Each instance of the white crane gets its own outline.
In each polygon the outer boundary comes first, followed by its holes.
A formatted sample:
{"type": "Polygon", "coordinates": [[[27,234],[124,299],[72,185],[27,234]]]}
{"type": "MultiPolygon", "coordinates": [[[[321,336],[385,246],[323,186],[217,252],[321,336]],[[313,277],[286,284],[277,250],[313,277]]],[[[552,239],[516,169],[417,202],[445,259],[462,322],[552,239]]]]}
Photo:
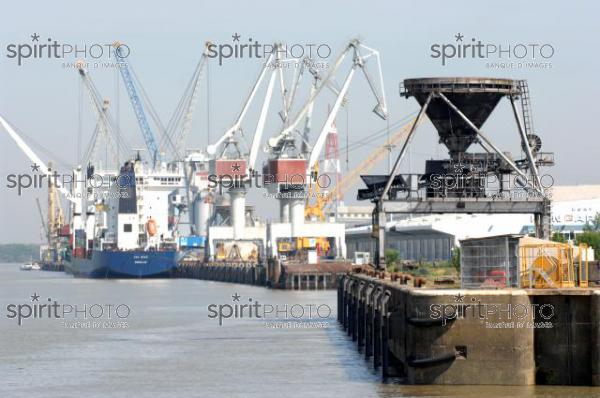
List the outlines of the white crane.
{"type": "Polygon", "coordinates": [[[292,139],[292,135],[298,125],[303,118],[311,114],[315,101],[325,87],[331,87],[333,78],[347,55],[352,54],[352,65],[346,76],[341,89],[336,91],[337,95],[335,102],[311,150],[307,166],[307,175],[313,169],[323,148],[327,134],[333,123],[347,93],[355,73],[357,66],[361,69],[377,102],[373,112],[383,119],[387,119],[388,112],[385,95],[379,52],[362,44],[357,40],[351,40],[336,60],[329,74],[325,77],[320,85],[312,90],[309,98],[291,123],[278,135],[268,140],[268,149],[274,153],[278,153],[286,141],[292,139]],[[375,58],[377,66],[379,85],[375,85],[366,68],[366,63],[371,58],[375,58]],[[366,54],[362,55],[363,50],[366,54]]]}
{"type": "MultiPolygon", "coordinates": [[[[175,158],[180,159],[185,158],[185,142],[191,130],[193,117],[195,111],[203,74],[209,60],[209,49],[211,42],[207,41],[204,46],[204,50],[194,72],[168,125],[167,130],[170,134],[170,139],[173,143],[175,158]]],[[[164,146],[164,141],[169,139],[165,134],[161,140],[160,147],[164,146]]]]}
{"type": "Polygon", "coordinates": [[[98,121],[97,124],[98,128],[91,140],[89,149],[86,151],[87,155],[87,160],[93,160],[95,152],[97,148],[98,140],[98,134],[103,137],[106,143],[108,151],[111,155],[115,167],[119,168],[119,152],[116,147],[120,143],[110,134],[118,135],[112,125],[108,115],[108,107],[109,103],[107,99],[102,99],[92,80],[84,66],[84,61],[78,61],[76,65],[80,76],[85,87],[86,87],[93,110],[98,121]]]}
{"type": "MultiPolygon", "coordinates": [[[[244,103],[238,116],[232,126],[215,142],[207,147],[207,151],[210,156],[215,156],[218,149],[223,143],[230,143],[234,142],[234,137],[238,132],[242,132],[241,126],[253,101],[267,74],[270,72],[270,76],[258,119],[247,159],[247,175],[249,176],[254,171],[265,127],[276,80],[279,80],[280,94],[282,98],[283,106],[282,110],[279,114],[283,122],[287,122],[289,112],[292,105],[301,76],[301,72],[295,72],[292,90],[288,91],[286,88],[284,78],[283,65],[290,62],[296,63],[305,62],[295,59],[283,59],[280,57],[282,44],[275,44],[272,52],[264,64],[255,82],[249,95],[244,103]]],[[[295,65],[294,70],[300,69],[295,65]]]]}
{"type": "MultiPolygon", "coordinates": [[[[0,115],[0,123],[24,154],[37,166],[39,166],[39,172],[44,175],[48,175],[49,179],[52,175],[52,170],[47,167],[47,166],[27,144],[17,133],[9,123],[0,115]]],[[[62,186],[58,178],[53,182],[56,187],[67,199],[73,203],[79,203],[78,199],[62,186]]]]}
{"type": "MultiPolygon", "coordinates": [[[[272,67],[274,59],[278,59],[278,50],[281,46],[280,44],[276,44],[273,51],[265,63],[255,83],[238,116],[233,124],[217,141],[212,144],[208,145],[207,150],[208,154],[212,156],[216,154],[217,150],[221,144],[234,137],[237,132],[241,130],[241,125],[256,95],[267,72],[271,69],[273,73],[272,74],[263,105],[263,111],[266,104],[270,103],[270,99],[272,94],[274,78],[276,69],[272,67]]],[[[260,127],[260,118],[257,127],[260,127]]],[[[261,134],[263,133],[257,130],[257,133],[261,134]]]]}

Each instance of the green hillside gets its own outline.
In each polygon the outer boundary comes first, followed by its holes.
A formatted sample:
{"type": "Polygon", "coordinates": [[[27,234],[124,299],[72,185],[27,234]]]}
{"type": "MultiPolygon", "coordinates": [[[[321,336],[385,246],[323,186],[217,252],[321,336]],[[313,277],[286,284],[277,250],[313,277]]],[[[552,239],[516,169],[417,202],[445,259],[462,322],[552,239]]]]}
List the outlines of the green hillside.
{"type": "Polygon", "coordinates": [[[34,261],[39,259],[39,244],[0,244],[0,263],[19,263],[27,261],[33,259],[34,261]]]}

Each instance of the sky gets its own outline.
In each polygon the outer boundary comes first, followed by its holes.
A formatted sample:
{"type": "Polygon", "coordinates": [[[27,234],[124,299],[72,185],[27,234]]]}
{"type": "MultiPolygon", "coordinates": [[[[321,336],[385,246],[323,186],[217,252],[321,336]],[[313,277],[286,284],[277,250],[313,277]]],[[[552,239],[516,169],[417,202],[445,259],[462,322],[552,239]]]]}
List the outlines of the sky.
{"type": "MultiPolygon", "coordinates": [[[[527,79],[531,94],[535,132],[542,138],[544,151],[555,152],[556,166],[545,171],[560,185],[600,183],[595,165],[600,154],[595,101],[600,93],[598,41],[600,30],[597,20],[600,6],[595,1],[514,1],[492,2],[470,1],[304,1],[300,2],[164,1],[125,2],[108,0],[101,2],[10,2],[3,6],[3,21],[0,25],[0,114],[24,134],[24,138],[46,161],[51,159],[67,172],[67,166],[77,164],[81,148],[85,148],[94,129],[94,116],[75,69],[64,66],[78,59],[69,54],[62,58],[22,58],[20,66],[11,49],[34,43],[32,36],[39,36],[38,43],[47,40],[79,47],[121,41],[131,49],[129,59],[162,121],[167,122],[175,108],[208,40],[218,45],[234,44],[234,35],[263,44],[281,42],[305,47],[310,44],[324,45],[334,56],[354,37],[380,52],[390,124],[419,110],[416,101],[399,97],[399,84],[404,78],[435,76],[483,76],[527,79]],[[452,46],[477,42],[514,51],[511,60],[491,53],[486,58],[472,57],[434,58],[432,47],[452,52],[452,46]],[[525,46],[527,52],[521,65],[516,58],[525,46]],[[504,62],[504,68],[492,67],[504,62]],[[533,67],[524,61],[537,62],[533,67]]],[[[260,61],[246,57],[224,59],[221,66],[216,58],[209,61],[208,82],[203,84],[187,146],[201,149],[221,135],[234,121],[261,66],[260,61]]],[[[4,131],[0,130],[0,221],[0,242],[40,242],[40,219],[34,199],[45,201],[45,189],[28,189],[20,195],[8,186],[8,175],[29,172],[31,163],[4,131]]],[[[371,112],[375,102],[362,75],[357,74],[351,85],[346,106],[337,117],[343,173],[359,164],[369,153],[384,143],[384,139],[362,145],[351,145],[388,126],[371,112]],[[348,142],[352,151],[344,151],[348,142]]],[[[142,137],[116,69],[102,65],[88,68],[99,91],[111,101],[111,109],[132,148],[144,148],[142,137]]],[[[504,150],[519,154],[519,143],[509,103],[504,99],[484,126],[484,131],[504,150]]],[[[420,128],[402,170],[419,172],[426,159],[445,157],[447,151],[438,144],[435,130],[427,125],[420,128]]],[[[334,97],[331,93],[315,106],[314,131],[319,131],[334,97]]],[[[272,215],[273,204],[265,203],[260,193],[250,193],[248,202],[256,202],[258,212],[266,218],[272,215]]],[[[281,129],[274,115],[269,118],[265,138],[275,135],[281,129]]],[[[243,131],[251,131],[256,122],[258,106],[251,108],[243,131]]],[[[344,63],[335,81],[341,83],[350,67],[344,63]]],[[[348,190],[345,201],[352,204],[357,186],[348,190]]],[[[373,172],[385,172],[388,163],[383,161],[373,172]]],[[[247,133],[242,140],[249,142],[252,138],[247,133]]]]}

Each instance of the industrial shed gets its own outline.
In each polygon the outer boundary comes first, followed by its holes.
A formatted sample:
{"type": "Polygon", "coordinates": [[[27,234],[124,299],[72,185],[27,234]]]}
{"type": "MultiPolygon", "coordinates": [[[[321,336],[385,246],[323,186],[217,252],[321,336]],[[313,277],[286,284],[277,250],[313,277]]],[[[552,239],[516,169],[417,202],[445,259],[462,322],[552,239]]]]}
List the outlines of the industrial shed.
{"type": "MultiPolygon", "coordinates": [[[[461,215],[449,214],[451,215],[436,215],[415,217],[389,222],[386,226],[386,248],[392,248],[398,250],[401,259],[417,261],[446,261],[450,260],[453,248],[459,246],[459,241],[464,239],[514,233],[521,233],[523,228],[529,222],[529,215],[499,215],[483,214],[461,215]]],[[[348,257],[354,258],[354,252],[370,252],[373,259],[375,247],[375,241],[371,237],[371,225],[350,228],[346,229],[346,242],[348,257]]]]}

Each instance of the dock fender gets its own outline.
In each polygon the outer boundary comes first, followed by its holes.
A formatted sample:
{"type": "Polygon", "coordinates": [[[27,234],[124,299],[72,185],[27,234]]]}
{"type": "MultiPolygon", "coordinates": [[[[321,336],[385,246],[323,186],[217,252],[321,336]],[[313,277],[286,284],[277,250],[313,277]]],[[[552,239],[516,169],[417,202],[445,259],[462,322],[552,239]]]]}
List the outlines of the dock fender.
{"type": "Polygon", "coordinates": [[[416,359],[413,357],[409,357],[407,362],[410,367],[417,368],[422,368],[427,367],[434,366],[445,363],[452,362],[456,359],[456,353],[449,353],[440,356],[427,358],[416,359]]]}

